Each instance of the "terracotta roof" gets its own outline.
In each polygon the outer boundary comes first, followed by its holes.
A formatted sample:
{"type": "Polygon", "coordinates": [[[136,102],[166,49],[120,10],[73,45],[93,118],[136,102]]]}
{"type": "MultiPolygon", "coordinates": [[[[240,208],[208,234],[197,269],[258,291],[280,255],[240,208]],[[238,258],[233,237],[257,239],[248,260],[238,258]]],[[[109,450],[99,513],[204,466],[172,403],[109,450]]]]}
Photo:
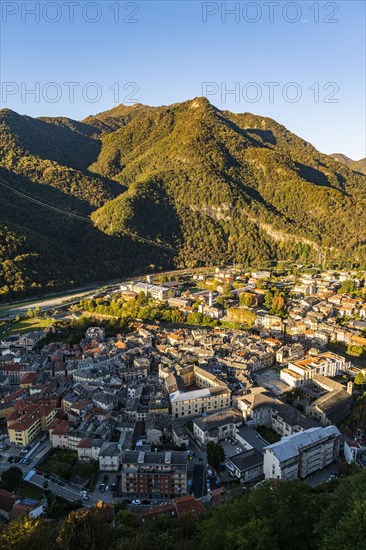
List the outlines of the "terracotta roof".
{"type": "Polygon", "coordinates": [[[16,502],[20,500],[20,496],[10,492],[3,489],[0,489],[0,509],[6,512],[10,512],[16,502]]]}
{"type": "Polygon", "coordinates": [[[203,502],[197,499],[192,495],[187,495],[189,496],[184,496],[176,498],[174,502],[178,518],[183,514],[188,512],[193,513],[199,514],[203,512],[205,508],[203,502]]]}

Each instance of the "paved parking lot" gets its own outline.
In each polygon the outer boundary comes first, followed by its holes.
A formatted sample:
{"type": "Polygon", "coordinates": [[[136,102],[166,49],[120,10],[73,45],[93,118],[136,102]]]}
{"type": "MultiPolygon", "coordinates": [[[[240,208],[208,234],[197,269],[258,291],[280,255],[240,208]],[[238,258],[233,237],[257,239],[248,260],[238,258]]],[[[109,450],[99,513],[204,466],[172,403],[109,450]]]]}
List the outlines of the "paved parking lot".
{"type": "Polygon", "coordinates": [[[328,481],[330,476],[332,472],[338,472],[338,469],[340,464],[336,462],[336,463],[331,464],[322,470],[315,473],[307,478],[306,478],[305,482],[312,487],[315,487],[320,485],[328,481]]]}
{"type": "Polygon", "coordinates": [[[241,448],[239,444],[234,440],[230,440],[228,442],[224,441],[221,442],[225,452],[225,456],[228,458],[236,455],[237,453],[236,449],[240,447],[241,448]]]}

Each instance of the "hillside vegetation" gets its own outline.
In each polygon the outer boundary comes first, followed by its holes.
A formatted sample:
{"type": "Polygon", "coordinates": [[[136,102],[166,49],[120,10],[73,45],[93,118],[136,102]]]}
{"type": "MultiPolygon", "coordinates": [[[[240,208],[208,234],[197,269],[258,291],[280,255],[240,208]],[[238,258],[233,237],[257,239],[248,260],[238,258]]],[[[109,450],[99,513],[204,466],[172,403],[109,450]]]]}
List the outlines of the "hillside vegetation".
{"type": "Polygon", "coordinates": [[[136,514],[127,510],[123,504],[116,504],[115,510],[101,502],[91,508],[75,509],[78,503],[69,506],[73,511],[67,515],[67,504],[52,502],[52,496],[48,497],[46,512],[50,520],[26,517],[0,527],[0,549],[29,550],[86,550],[107,548],[113,550],[182,550],[268,550],[363,550],[365,546],[366,528],[365,514],[366,510],[365,471],[358,471],[349,477],[312,489],[306,482],[294,481],[267,482],[258,488],[216,507],[211,507],[201,517],[187,512],[176,519],[170,513],[142,522],[136,514]]]}
{"type": "Polygon", "coordinates": [[[329,156],[323,154],[273,120],[248,113],[238,114],[218,110],[202,97],[190,101],[163,107],[121,106],[79,122],[64,118],[31,119],[6,109],[0,110],[0,298],[4,299],[138,272],[153,264],[158,267],[199,266],[234,261],[250,265],[262,265],[276,258],[313,262],[321,258],[326,265],[364,265],[366,248],[362,227],[366,227],[366,176],[329,156]],[[138,240],[137,235],[170,246],[174,251],[163,250],[138,240]],[[30,202],[29,197],[44,203],[30,202]]]}
{"type": "Polygon", "coordinates": [[[331,155],[334,159],[346,165],[353,170],[361,173],[366,174],[366,158],[361,159],[357,161],[351,159],[345,155],[336,153],[331,155]]]}

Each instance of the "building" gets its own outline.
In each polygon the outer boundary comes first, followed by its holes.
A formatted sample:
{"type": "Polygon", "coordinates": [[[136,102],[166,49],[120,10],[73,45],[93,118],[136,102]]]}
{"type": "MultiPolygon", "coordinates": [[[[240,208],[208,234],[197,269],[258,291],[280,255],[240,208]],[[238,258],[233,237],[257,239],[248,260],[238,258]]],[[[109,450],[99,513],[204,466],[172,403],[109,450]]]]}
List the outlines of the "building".
{"type": "Polygon", "coordinates": [[[366,442],[359,437],[347,439],[344,443],[344,457],[348,464],[351,464],[360,460],[365,460],[366,456],[366,442]]]}
{"type": "Polygon", "coordinates": [[[272,422],[272,411],[273,405],[278,401],[268,391],[261,387],[252,388],[252,393],[241,396],[236,398],[237,405],[238,409],[242,412],[244,420],[254,427],[264,425],[271,426],[272,422]]]}
{"type": "Polygon", "coordinates": [[[178,418],[183,416],[198,415],[207,412],[212,412],[229,407],[231,404],[231,391],[225,382],[203,368],[193,365],[189,365],[183,367],[177,366],[176,371],[178,375],[170,374],[165,380],[165,384],[169,393],[172,413],[173,418],[178,418]],[[190,391],[186,391],[186,387],[194,387],[190,391]]]}
{"type": "Polygon", "coordinates": [[[293,479],[304,478],[332,463],[338,458],[340,446],[340,431],[334,426],[328,426],[309,429],[283,438],[278,442],[266,447],[264,457],[264,471],[265,479],[293,479]]]}
{"type": "Polygon", "coordinates": [[[121,474],[122,494],[128,496],[146,498],[173,498],[187,494],[187,456],[186,452],[175,451],[163,452],[147,452],[131,451],[123,454],[122,461],[121,474]]]}
{"type": "Polygon", "coordinates": [[[243,482],[248,482],[256,480],[263,476],[263,454],[254,449],[250,449],[226,459],[225,463],[230,472],[237,477],[243,480],[243,482]]]}
{"type": "Polygon", "coordinates": [[[323,425],[328,425],[337,424],[344,420],[350,412],[352,400],[352,384],[348,385],[346,391],[343,385],[324,376],[317,375],[313,377],[314,387],[319,388],[327,392],[314,401],[309,403],[306,409],[306,413],[311,417],[316,419],[323,425]]]}
{"type": "Polygon", "coordinates": [[[81,462],[89,462],[93,460],[98,460],[99,453],[103,444],[103,440],[99,439],[84,438],[84,439],[80,441],[77,448],[78,460],[81,462]]]}
{"type": "Polygon", "coordinates": [[[206,446],[209,441],[217,443],[227,437],[234,437],[239,426],[243,423],[243,418],[239,411],[233,409],[229,409],[224,411],[219,412],[203,417],[201,417],[193,421],[193,431],[195,439],[199,442],[201,446],[206,446]]]}
{"type": "Polygon", "coordinates": [[[0,517],[8,521],[9,521],[11,511],[15,505],[21,502],[21,497],[12,492],[2,489],[0,489],[0,517]]]}
{"type": "Polygon", "coordinates": [[[225,386],[217,387],[206,388],[184,392],[178,391],[170,394],[170,399],[172,411],[172,416],[175,418],[186,416],[201,414],[205,412],[211,412],[229,407],[231,403],[231,391],[225,386]]]}
{"type": "Polygon", "coordinates": [[[55,418],[51,424],[49,428],[49,438],[53,448],[69,448],[69,442],[68,435],[71,429],[68,421],[66,420],[55,418]]]}
{"type": "Polygon", "coordinates": [[[271,426],[281,437],[286,436],[315,427],[319,427],[320,423],[313,418],[310,418],[303,414],[296,408],[288,404],[279,402],[274,405],[272,411],[272,422],[271,426]]]}
{"type": "Polygon", "coordinates": [[[100,450],[98,455],[99,465],[99,469],[102,471],[118,471],[120,466],[121,460],[121,452],[118,443],[112,443],[106,442],[100,450]]]}
{"type": "Polygon", "coordinates": [[[50,406],[43,405],[39,406],[33,405],[22,411],[14,412],[9,415],[7,421],[8,432],[10,443],[20,446],[26,446],[42,431],[47,431],[56,415],[56,409],[50,406]]]}
{"type": "Polygon", "coordinates": [[[169,293],[172,294],[169,288],[162,286],[141,282],[137,282],[130,285],[130,290],[137,293],[143,292],[147,297],[151,297],[157,300],[163,301],[168,299],[169,293]]]}
{"type": "Polygon", "coordinates": [[[325,352],[315,356],[309,356],[303,359],[293,362],[289,361],[287,368],[282,369],[280,373],[280,378],[287,384],[294,388],[300,387],[306,384],[316,376],[334,377],[338,374],[345,372],[350,368],[351,363],[346,361],[344,357],[330,352],[325,352]]]}

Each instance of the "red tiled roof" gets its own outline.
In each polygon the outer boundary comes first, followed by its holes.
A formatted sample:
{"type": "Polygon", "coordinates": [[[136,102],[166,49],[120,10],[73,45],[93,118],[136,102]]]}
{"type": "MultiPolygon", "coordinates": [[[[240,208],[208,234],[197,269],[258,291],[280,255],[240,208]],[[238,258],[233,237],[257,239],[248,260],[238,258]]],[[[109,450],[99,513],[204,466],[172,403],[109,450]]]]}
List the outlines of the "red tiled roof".
{"type": "Polygon", "coordinates": [[[0,489],[0,509],[6,512],[10,512],[15,503],[15,502],[19,501],[21,497],[20,496],[10,492],[3,489],[0,489]]]}
{"type": "Polygon", "coordinates": [[[205,508],[203,502],[196,499],[193,495],[191,495],[176,498],[174,501],[175,506],[178,518],[185,513],[195,513],[199,514],[203,512],[205,508]]]}

